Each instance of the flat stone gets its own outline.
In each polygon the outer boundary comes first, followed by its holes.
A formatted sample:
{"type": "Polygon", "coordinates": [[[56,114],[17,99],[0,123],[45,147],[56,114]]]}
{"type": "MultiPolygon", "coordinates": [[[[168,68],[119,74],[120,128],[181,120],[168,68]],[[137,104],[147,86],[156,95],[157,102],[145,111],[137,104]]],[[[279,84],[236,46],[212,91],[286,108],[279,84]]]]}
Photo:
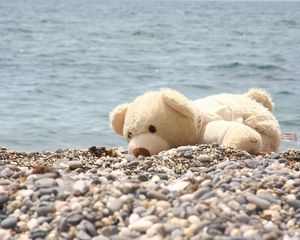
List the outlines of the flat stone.
{"type": "Polygon", "coordinates": [[[187,181],[179,180],[177,180],[168,185],[168,190],[170,191],[174,191],[178,192],[183,191],[186,187],[190,185],[191,184],[187,181]]]}
{"type": "Polygon", "coordinates": [[[34,239],[44,239],[48,233],[48,232],[47,230],[39,229],[34,229],[31,233],[31,238],[34,239]]]}
{"type": "Polygon", "coordinates": [[[0,195],[0,207],[1,207],[6,203],[8,202],[9,198],[8,196],[4,195],[0,195]]]}
{"type": "Polygon", "coordinates": [[[148,179],[149,179],[147,174],[140,174],[138,177],[139,180],[143,182],[148,181],[148,179]]]}
{"type": "Polygon", "coordinates": [[[223,161],[225,162],[218,163],[216,167],[219,169],[223,169],[230,164],[232,163],[229,161],[223,161]]]}
{"type": "Polygon", "coordinates": [[[288,205],[291,207],[295,208],[296,210],[300,208],[300,200],[287,200],[288,205]]]}
{"type": "Polygon", "coordinates": [[[71,215],[67,218],[67,222],[73,225],[76,225],[80,223],[83,218],[84,217],[80,214],[76,213],[71,215]]]}
{"type": "Polygon", "coordinates": [[[103,227],[101,230],[102,235],[106,236],[107,237],[111,237],[109,236],[115,235],[119,233],[119,228],[118,230],[117,226],[105,226],[107,227],[103,227]]]}
{"type": "Polygon", "coordinates": [[[151,191],[148,191],[146,195],[147,195],[147,197],[151,199],[152,198],[159,200],[168,200],[168,197],[165,195],[159,192],[154,190],[149,190],[151,191]]]}
{"type": "Polygon", "coordinates": [[[259,165],[260,167],[261,162],[259,160],[253,159],[248,159],[246,160],[245,161],[245,165],[249,168],[254,169],[258,167],[259,165]]]}
{"type": "Polygon", "coordinates": [[[76,194],[77,195],[82,195],[86,194],[89,190],[89,188],[86,182],[82,180],[79,180],[75,182],[73,186],[73,190],[76,194]]]}
{"type": "Polygon", "coordinates": [[[246,151],[242,151],[240,152],[239,152],[235,155],[238,157],[245,157],[246,159],[250,159],[253,157],[246,151]]]}
{"type": "Polygon", "coordinates": [[[90,221],[86,220],[83,220],[82,223],[85,228],[85,230],[89,235],[93,237],[97,235],[97,231],[94,225],[94,223],[93,225],[90,221]]]}
{"type": "Polygon", "coordinates": [[[145,232],[154,224],[151,221],[142,219],[140,219],[136,221],[129,225],[129,229],[132,230],[140,232],[145,232]]]}
{"type": "Polygon", "coordinates": [[[281,200],[275,198],[270,194],[264,193],[260,193],[256,195],[258,196],[258,197],[262,199],[266,200],[273,204],[279,204],[280,206],[281,200]]]}
{"type": "Polygon", "coordinates": [[[91,239],[91,236],[84,231],[82,230],[80,230],[80,231],[76,233],[76,237],[80,239],[81,240],[87,240],[91,239]]]}
{"type": "Polygon", "coordinates": [[[77,160],[72,160],[68,162],[68,165],[70,170],[74,170],[78,168],[82,168],[83,165],[81,161],[77,160]]]}
{"type": "Polygon", "coordinates": [[[246,196],[245,196],[248,202],[255,204],[259,209],[264,209],[264,210],[269,208],[271,204],[270,205],[269,201],[262,199],[254,195],[250,194],[246,194],[246,196]]]}
{"type": "Polygon", "coordinates": [[[16,226],[18,219],[19,218],[12,216],[10,216],[1,221],[1,224],[0,224],[2,228],[7,229],[14,228],[16,226]]]}
{"type": "Polygon", "coordinates": [[[122,207],[123,203],[123,201],[119,198],[113,198],[109,199],[107,203],[107,207],[113,212],[117,211],[122,207]]]}
{"type": "Polygon", "coordinates": [[[38,217],[42,216],[46,216],[53,211],[53,207],[51,206],[40,206],[42,207],[38,207],[36,211],[38,217]]]}
{"type": "Polygon", "coordinates": [[[208,187],[202,187],[200,188],[193,193],[194,197],[194,199],[198,199],[200,198],[205,194],[211,191],[212,190],[208,187]]]}
{"type": "Polygon", "coordinates": [[[199,155],[197,158],[197,160],[201,161],[202,162],[208,162],[212,161],[211,157],[207,155],[201,154],[203,155],[199,155]]]}
{"type": "Polygon", "coordinates": [[[57,181],[56,183],[55,179],[51,178],[41,178],[43,179],[39,179],[35,181],[35,185],[38,187],[43,188],[50,188],[56,186],[57,186],[57,181]]]}

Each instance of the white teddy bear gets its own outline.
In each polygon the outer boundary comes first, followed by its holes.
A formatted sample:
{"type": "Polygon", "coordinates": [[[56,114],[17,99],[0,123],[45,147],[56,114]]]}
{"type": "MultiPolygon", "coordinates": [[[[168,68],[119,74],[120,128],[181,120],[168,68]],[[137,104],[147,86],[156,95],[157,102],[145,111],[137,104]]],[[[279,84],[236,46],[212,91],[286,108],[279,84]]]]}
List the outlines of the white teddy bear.
{"type": "Polygon", "coordinates": [[[215,95],[193,101],[189,100],[177,91],[169,89],[163,89],[159,91],[148,92],[136,98],[132,103],[119,105],[111,112],[110,117],[111,125],[117,134],[125,136],[128,143],[129,151],[136,156],[140,155],[147,156],[153,155],[165,150],[185,145],[189,145],[205,143],[216,143],[246,151],[253,154],[265,152],[277,151],[280,140],[280,130],[278,122],[272,113],[274,104],[269,96],[264,90],[258,89],[250,89],[247,93],[242,95],[224,94],[215,95]]]}

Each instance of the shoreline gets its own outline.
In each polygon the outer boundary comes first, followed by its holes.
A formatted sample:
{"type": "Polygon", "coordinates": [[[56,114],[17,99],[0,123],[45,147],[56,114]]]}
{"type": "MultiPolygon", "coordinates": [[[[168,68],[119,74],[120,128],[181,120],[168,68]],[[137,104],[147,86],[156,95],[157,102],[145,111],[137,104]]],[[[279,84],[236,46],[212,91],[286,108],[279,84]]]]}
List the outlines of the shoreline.
{"type": "Polygon", "coordinates": [[[60,149],[56,151],[26,153],[0,148],[0,235],[4,239],[18,238],[25,239],[92,239],[96,240],[117,239],[292,239],[300,239],[300,150],[291,149],[284,152],[258,155],[254,156],[249,153],[214,144],[209,145],[185,146],[170,150],[151,157],[141,157],[136,158],[120,148],[92,147],[88,149],[60,149]]]}

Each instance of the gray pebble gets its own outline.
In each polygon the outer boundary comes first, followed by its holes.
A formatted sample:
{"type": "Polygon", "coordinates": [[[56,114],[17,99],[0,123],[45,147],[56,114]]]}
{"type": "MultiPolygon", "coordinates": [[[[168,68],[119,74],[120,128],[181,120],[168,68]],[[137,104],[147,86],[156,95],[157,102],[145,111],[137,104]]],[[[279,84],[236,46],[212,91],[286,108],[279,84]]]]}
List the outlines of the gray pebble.
{"type": "Polygon", "coordinates": [[[177,229],[172,230],[171,235],[171,237],[175,238],[174,237],[182,236],[182,231],[180,229],[176,228],[177,229]]]}
{"type": "Polygon", "coordinates": [[[8,196],[4,195],[0,195],[0,207],[1,207],[6,203],[8,202],[9,198],[8,196]]]}
{"type": "Polygon", "coordinates": [[[203,195],[201,195],[203,196],[199,198],[202,200],[204,200],[214,197],[216,194],[214,192],[208,192],[203,195]]]}
{"type": "Polygon", "coordinates": [[[300,200],[287,200],[288,205],[296,209],[296,210],[300,208],[300,200]]]}
{"type": "Polygon", "coordinates": [[[270,157],[272,159],[279,159],[280,158],[280,154],[278,153],[272,153],[270,157]]]}
{"type": "Polygon", "coordinates": [[[5,229],[14,228],[16,225],[18,220],[19,219],[13,216],[10,216],[1,221],[1,227],[5,229]]]}
{"type": "Polygon", "coordinates": [[[66,217],[62,217],[60,220],[58,227],[59,232],[68,232],[69,226],[68,227],[68,222],[66,217]]]}
{"type": "Polygon", "coordinates": [[[43,179],[39,179],[35,181],[35,185],[40,188],[51,188],[57,185],[56,181],[54,180],[56,179],[50,178],[41,178],[43,179]]]}
{"type": "Polygon", "coordinates": [[[97,235],[97,231],[95,227],[90,221],[84,220],[83,219],[82,223],[84,227],[86,232],[91,236],[92,236],[92,237],[97,235]]]}
{"type": "Polygon", "coordinates": [[[34,239],[44,239],[48,233],[48,231],[41,229],[35,229],[33,230],[32,230],[31,234],[31,238],[34,239]]]}
{"type": "Polygon", "coordinates": [[[80,223],[83,218],[84,217],[80,214],[76,213],[71,215],[67,218],[67,222],[73,225],[76,225],[80,223]]]}
{"type": "Polygon", "coordinates": [[[148,191],[146,195],[147,195],[147,197],[151,199],[152,198],[160,200],[166,200],[164,201],[168,200],[168,197],[166,195],[154,190],[149,190],[151,191],[148,191]]]}
{"type": "Polygon", "coordinates": [[[139,215],[145,212],[147,210],[143,207],[139,206],[133,209],[133,213],[135,213],[139,215]]]}
{"type": "Polygon", "coordinates": [[[240,151],[242,152],[239,152],[235,155],[238,157],[244,157],[248,159],[251,159],[252,157],[249,153],[245,151],[240,151]]]}
{"type": "Polygon", "coordinates": [[[82,230],[80,230],[80,231],[76,233],[76,237],[80,239],[81,240],[87,240],[91,239],[91,236],[84,231],[82,230]]]}
{"type": "Polygon", "coordinates": [[[230,164],[232,163],[229,161],[223,161],[225,162],[218,163],[216,167],[219,169],[223,169],[230,164]]]}
{"type": "Polygon", "coordinates": [[[274,204],[279,204],[280,206],[281,202],[280,200],[273,197],[272,195],[264,193],[259,193],[261,194],[257,194],[258,197],[262,199],[266,200],[271,203],[274,204]]]}
{"type": "Polygon", "coordinates": [[[149,179],[147,174],[140,174],[138,177],[139,180],[144,182],[147,181],[149,180],[147,179],[149,179]]]}
{"type": "Polygon", "coordinates": [[[209,228],[207,232],[209,234],[214,236],[218,235],[222,235],[222,232],[217,229],[213,228],[209,228]]]}
{"type": "Polygon", "coordinates": [[[89,188],[86,182],[82,180],[79,180],[75,182],[73,186],[73,188],[74,192],[78,195],[82,195],[86,194],[89,190],[89,188]]]}
{"type": "Polygon", "coordinates": [[[259,161],[255,159],[249,159],[245,160],[245,165],[249,168],[254,169],[256,168],[261,164],[260,161],[259,161]]]}
{"type": "Polygon", "coordinates": [[[53,190],[55,189],[51,188],[41,188],[39,191],[40,195],[44,195],[53,193],[53,190]]]}
{"type": "Polygon", "coordinates": [[[42,216],[46,216],[53,211],[53,207],[51,206],[40,206],[42,207],[38,207],[36,211],[38,217],[42,216]]]}
{"type": "Polygon", "coordinates": [[[101,231],[102,235],[106,236],[107,237],[111,237],[109,236],[115,235],[119,233],[119,230],[116,226],[112,225],[114,226],[109,226],[103,227],[101,231]]]}
{"type": "Polygon", "coordinates": [[[250,220],[250,217],[247,215],[239,215],[241,216],[237,216],[237,221],[243,223],[244,224],[248,224],[250,220]]]}
{"type": "Polygon", "coordinates": [[[83,166],[81,161],[77,160],[72,160],[68,162],[68,165],[70,170],[74,170],[78,168],[82,168],[82,166],[83,166]]]}
{"type": "Polygon", "coordinates": [[[206,155],[200,155],[197,157],[197,161],[198,160],[202,162],[210,162],[212,160],[210,156],[206,155]]]}
{"type": "MultiPolygon", "coordinates": [[[[298,187],[300,186],[300,179],[295,179],[293,183],[293,186],[298,187]]],[[[1,206],[1,201],[0,204],[1,206]]]]}
{"type": "Polygon", "coordinates": [[[269,208],[271,204],[270,205],[269,201],[262,199],[252,194],[248,194],[244,197],[246,197],[247,201],[254,204],[260,209],[264,209],[264,210],[269,208]]]}
{"type": "Polygon", "coordinates": [[[130,168],[134,168],[138,166],[139,165],[139,161],[138,160],[134,160],[128,163],[127,164],[128,167],[130,168]]]}
{"type": "Polygon", "coordinates": [[[110,199],[107,203],[107,207],[113,212],[117,211],[122,207],[123,203],[123,202],[120,198],[116,198],[114,199],[110,199]]]}
{"type": "Polygon", "coordinates": [[[200,198],[205,194],[211,191],[212,190],[208,187],[203,187],[201,188],[200,188],[193,193],[194,195],[194,199],[198,199],[200,198]]]}
{"type": "Polygon", "coordinates": [[[187,151],[190,152],[192,151],[192,147],[190,146],[181,146],[179,147],[175,150],[179,153],[182,153],[187,151]]]}
{"type": "Polygon", "coordinates": [[[225,167],[224,170],[237,169],[241,169],[242,168],[240,164],[235,162],[234,162],[230,164],[225,167]]]}

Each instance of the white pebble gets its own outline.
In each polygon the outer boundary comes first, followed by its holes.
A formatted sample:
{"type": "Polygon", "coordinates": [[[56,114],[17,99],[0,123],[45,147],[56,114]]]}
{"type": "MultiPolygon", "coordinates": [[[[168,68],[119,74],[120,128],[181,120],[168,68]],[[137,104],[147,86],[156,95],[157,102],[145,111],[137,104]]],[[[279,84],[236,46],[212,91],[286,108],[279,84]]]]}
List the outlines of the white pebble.
{"type": "Polygon", "coordinates": [[[139,219],[141,220],[136,221],[133,223],[129,225],[129,229],[132,230],[140,232],[145,232],[154,224],[151,221],[147,220],[139,219]]]}

